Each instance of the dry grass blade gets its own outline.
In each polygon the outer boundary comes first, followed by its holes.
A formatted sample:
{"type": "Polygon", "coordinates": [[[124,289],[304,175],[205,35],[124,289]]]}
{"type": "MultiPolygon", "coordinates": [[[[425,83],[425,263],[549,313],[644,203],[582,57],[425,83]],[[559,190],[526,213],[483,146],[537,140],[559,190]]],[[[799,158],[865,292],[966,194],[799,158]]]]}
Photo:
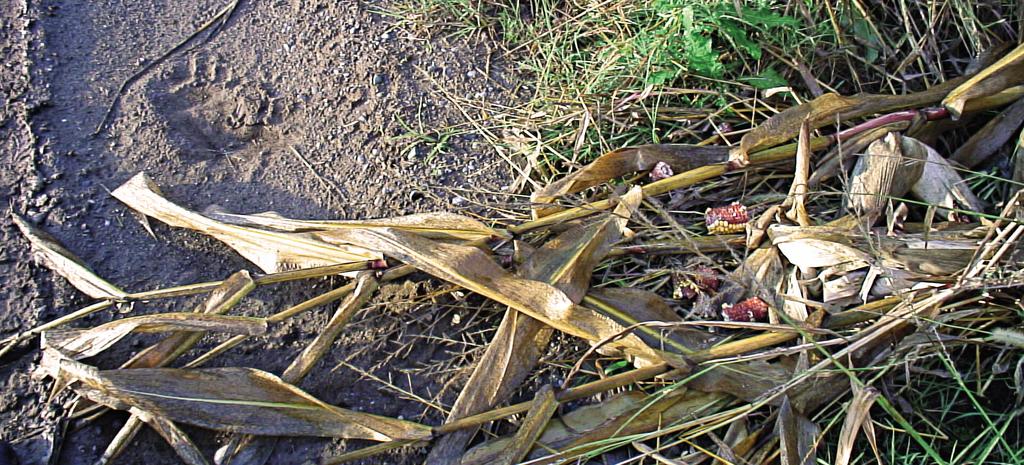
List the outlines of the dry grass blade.
{"type": "Polygon", "coordinates": [[[52,236],[30,224],[18,215],[11,213],[12,220],[26,238],[31,244],[34,256],[48,268],[65,278],[75,287],[90,297],[106,299],[123,299],[126,293],[121,289],[98,276],[81,260],[65,248],[52,236]]]}
{"type": "MultiPolygon", "coordinates": [[[[870,409],[881,392],[871,388],[855,388],[853,398],[846,409],[846,417],[837,444],[835,465],[848,465],[853,451],[858,432],[863,428],[866,435],[873,436],[873,429],[868,430],[871,426],[870,409]]],[[[869,438],[869,442],[874,446],[874,440],[869,438]]]]}
{"type": "Polygon", "coordinates": [[[43,333],[43,345],[60,351],[68,357],[76,360],[91,357],[105,350],[132,332],[205,331],[214,331],[234,334],[255,335],[265,334],[267,329],[267,321],[262,318],[189,313],[164,313],[121,319],[93,328],[84,330],[72,329],[47,331],[43,333]]]}
{"type": "MultiPolygon", "coordinates": [[[[673,172],[679,173],[708,165],[723,163],[728,159],[727,149],[723,147],[710,147],[676,144],[663,144],[661,145],[647,145],[618,149],[603,155],[581,169],[566,176],[533,193],[530,199],[536,204],[549,204],[561,196],[578,192],[635,172],[651,170],[660,162],[669,165],[673,172]]],[[[560,210],[558,206],[534,205],[534,214],[536,218],[547,216],[560,210]]]]}
{"type": "MultiPolygon", "coordinates": [[[[544,322],[510,308],[506,313],[498,329],[452,408],[449,421],[488,410],[507,399],[536,365],[551,339],[552,329],[544,322]]],[[[518,273],[523,277],[549,283],[565,293],[571,301],[578,304],[587,291],[594,267],[610,252],[612,246],[620,241],[626,229],[626,222],[640,202],[639,192],[635,190],[624,197],[613,213],[596,222],[571,229],[547,242],[528,256],[518,273]]],[[[469,429],[450,434],[438,440],[427,459],[427,463],[433,465],[456,463],[461,456],[476,430],[469,429]]]]}
{"type": "Polygon", "coordinates": [[[993,64],[985,68],[949,92],[942,101],[942,105],[948,109],[954,117],[959,117],[969,101],[979,98],[997,94],[1011,87],[1024,83],[1024,45],[1020,45],[993,64]]]}
{"type": "Polygon", "coordinates": [[[144,173],[140,173],[114,191],[112,195],[133,209],[170,225],[195,230],[212,236],[225,243],[266,272],[271,273],[287,270],[381,259],[381,255],[377,252],[345,244],[328,244],[318,240],[306,233],[284,233],[232,225],[217,221],[181,207],[162,197],[157,187],[144,173]]]}
{"type": "Polygon", "coordinates": [[[330,437],[382,441],[401,439],[424,439],[430,436],[430,428],[411,422],[351,411],[329,405],[268,373],[249,368],[219,368],[188,370],[163,368],[148,369],[100,370],[65,357],[55,350],[46,350],[41,366],[47,375],[56,379],[69,381],[76,392],[93,401],[121,411],[135,408],[170,421],[226,432],[261,435],[330,437]]]}
{"type": "Polygon", "coordinates": [[[495,465],[514,465],[520,462],[531,451],[559,404],[555,399],[554,392],[551,385],[544,385],[535,395],[532,407],[522,422],[519,429],[511,440],[504,454],[495,461],[495,465]]]}
{"type": "Polygon", "coordinates": [[[219,208],[211,207],[204,210],[204,215],[222,222],[235,225],[259,227],[288,232],[302,232],[360,228],[360,229],[386,227],[412,232],[431,239],[467,241],[494,238],[507,238],[507,233],[489,227],[477,220],[465,216],[447,212],[440,212],[416,214],[392,218],[365,220],[297,220],[284,217],[276,212],[269,212],[247,215],[229,213],[219,208]]]}

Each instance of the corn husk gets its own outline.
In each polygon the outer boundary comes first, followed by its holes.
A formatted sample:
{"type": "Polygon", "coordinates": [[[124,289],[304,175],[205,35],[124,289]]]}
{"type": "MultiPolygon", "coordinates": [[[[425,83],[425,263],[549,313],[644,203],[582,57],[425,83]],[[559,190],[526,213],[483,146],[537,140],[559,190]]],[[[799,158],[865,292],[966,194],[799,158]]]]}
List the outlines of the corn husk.
{"type": "Polygon", "coordinates": [[[920,178],[924,170],[927,152],[923,144],[904,143],[899,135],[891,133],[880,140],[874,142],[868,147],[867,151],[857,162],[851,175],[845,198],[846,208],[862,219],[866,225],[870,226],[885,212],[885,206],[895,198],[905,195],[920,178]]]}
{"type": "Polygon", "coordinates": [[[922,176],[912,187],[910,192],[916,197],[929,205],[938,207],[937,213],[950,221],[955,221],[957,216],[954,210],[964,210],[974,212],[981,212],[984,208],[981,201],[976,197],[960,174],[949,162],[933,149],[913,139],[904,137],[904,144],[918,145],[927,152],[927,159],[922,176]]]}

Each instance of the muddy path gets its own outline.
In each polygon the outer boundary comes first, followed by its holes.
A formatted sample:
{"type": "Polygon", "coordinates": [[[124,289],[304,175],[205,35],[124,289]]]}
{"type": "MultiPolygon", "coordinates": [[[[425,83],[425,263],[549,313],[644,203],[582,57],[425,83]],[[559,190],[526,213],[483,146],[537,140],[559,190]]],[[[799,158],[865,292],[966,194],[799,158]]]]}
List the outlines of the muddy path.
{"type": "MultiPolygon", "coordinates": [[[[435,129],[465,123],[465,115],[443,93],[498,102],[510,102],[517,86],[492,43],[410,37],[385,14],[390,2],[243,0],[216,35],[204,35],[160,63],[126,89],[105,125],[100,126],[121,82],[206,23],[228,2],[217,0],[144,1],[48,1],[2,0],[2,94],[0,202],[54,235],[109,280],[131,290],[217,279],[253,266],[212,239],[153,223],[154,239],[108,191],[143,170],[176,202],[199,209],[214,203],[239,213],[274,210],[289,216],[315,218],[377,217],[466,206],[449,187],[499,192],[510,184],[506,164],[470,131],[435,129]]],[[[407,314],[403,305],[372,306],[301,387],[328,402],[374,413],[431,422],[444,418],[441,409],[457,395],[456,370],[440,370],[461,347],[421,343],[453,332],[444,311],[407,314]],[[435,408],[413,399],[408,393],[442,402],[435,408]],[[363,370],[391,383],[390,387],[361,376],[363,370]]],[[[0,365],[0,438],[12,445],[22,464],[45,463],[50,438],[58,437],[52,463],[93,464],[125,419],[121,413],[108,414],[82,427],[63,421],[70,397],[47,402],[48,386],[32,381],[31,372],[39,358],[36,341],[11,352],[0,365]]],[[[32,262],[26,243],[4,213],[0,249],[0,336],[6,336],[81,307],[88,299],[32,262]]],[[[325,324],[330,307],[305,315],[269,337],[251,341],[213,364],[223,366],[243,364],[279,373],[314,335],[305,329],[325,324]]],[[[340,284],[339,280],[326,279],[261,290],[240,311],[264,316],[340,284]]],[[[342,441],[295,439],[280,442],[271,463],[301,464],[354,445],[342,441]]],[[[119,463],[176,464],[179,460],[155,433],[144,431],[119,463]]],[[[190,310],[194,299],[122,307],[113,313],[190,310]]],[[[137,342],[120,346],[96,364],[112,368],[143,346],[137,342]]],[[[189,430],[209,458],[224,438],[208,432],[189,430]]],[[[384,291],[395,302],[424,291],[423,287],[398,286],[384,291]]],[[[385,459],[393,463],[418,463],[419,451],[404,451],[385,459]]],[[[92,326],[115,315],[101,314],[84,322],[92,326]]],[[[210,337],[197,350],[209,349],[218,341],[210,337]]]]}

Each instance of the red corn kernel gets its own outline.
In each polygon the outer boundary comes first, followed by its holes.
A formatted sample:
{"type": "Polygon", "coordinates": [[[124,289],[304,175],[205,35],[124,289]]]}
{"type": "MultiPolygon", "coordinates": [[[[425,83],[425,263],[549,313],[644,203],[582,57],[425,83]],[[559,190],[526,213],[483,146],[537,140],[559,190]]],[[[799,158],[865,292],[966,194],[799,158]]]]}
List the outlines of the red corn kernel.
{"type": "Polygon", "coordinates": [[[768,304],[758,297],[751,297],[734,305],[726,304],[722,304],[722,316],[725,321],[746,322],[751,322],[766,321],[768,314],[768,304]]]}

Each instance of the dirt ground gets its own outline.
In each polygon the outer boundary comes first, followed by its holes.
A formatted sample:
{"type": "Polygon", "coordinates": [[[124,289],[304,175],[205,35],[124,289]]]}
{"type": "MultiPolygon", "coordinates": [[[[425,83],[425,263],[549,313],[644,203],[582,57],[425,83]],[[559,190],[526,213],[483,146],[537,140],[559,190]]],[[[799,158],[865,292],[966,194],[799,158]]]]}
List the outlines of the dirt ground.
{"type": "MultiPolygon", "coordinates": [[[[410,150],[400,118],[410,127],[437,128],[466,121],[461,111],[439,92],[438,82],[453,95],[499,102],[511,102],[516,86],[498,51],[487,44],[410,37],[385,16],[389,1],[244,0],[220,31],[207,41],[202,37],[160,63],[127,88],[103,130],[94,135],[121,82],[203,25],[229,2],[222,0],[133,1],[117,0],[40,1],[0,0],[2,66],[0,70],[0,140],[4,168],[0,173],[0,202],[57,237],[107,279],[131,291],[224,278],[235,270],[256,268],[212,239],[154,223],[155,239],[107,192],[142,170],[149,174],[172,200],[199,209],[214,203],[240,213],[274,210],[288,216],[310,218],[361,218],[469,206],[448,187],[499,192],[509,184],[507,165],[471,134],[452,136],[438,154],[428,142],[410,150]]],[[[459,342],[435,342],[453,333],[451,308],[405,314],[403,305],[371,306],[301,387],[328,402],[359,410],[437,424],[444,415],[399,391],[451,403],[460,386],[452,354],[484,341],[487,332],[459,342]],[[342,361],[392,384],[368,380],[342,361]]],[[[93,464],[127,417],[110,413],[83,427],[61,420],[70,406],[66,395],[49,402],[48,385],[31,380],[32,369],[39,358],[38,341],[18,348],[0,362],[0,438],[10,444],[22,465],[47,463],[49,440],[64,447],[53,453],[51,463],[93,464]]],[[[33,262],[26,244],[6,214],[0,216],[0,338],[82,307],[90,300],[33,262]]],[[[279,373],[313,336],[307,328],[325,324],[332,306],[311,313],[216,360],[213,365],[247,365],[279,373]]],[[[265,316],[342,283],[328,279],[258,290],[240,312],[265,316]]],[[[270,464],[304,464],[361,444],[319,439],[291,439],[280,442],[270,464]]],[[[158,436],[147,429],[117,463],[179,464],[173,452],[158,436]]],[[[197,301],[187,299],[122,307],[113,313],[190,310],[197,301]]],[[[121,345],[95,363],[113,368],[142,346],[141,341],[121,345]]],[[[225,437],[190,428],[193,438],[210,458],[225,437]]],[[[382,458],[387,463],[419,463],[422,451],[405,451],[382,458]]],[[[425,289],[395,286],[385,291],[396,301],[425,289]]],[[[84,322],[93,325],[113,316],[106,312],[84,322]]],[[[480,318],[462,314],[460,327],[480,318]]],[[[218,342],[208,337],[199,351],[218,342]]]]}

